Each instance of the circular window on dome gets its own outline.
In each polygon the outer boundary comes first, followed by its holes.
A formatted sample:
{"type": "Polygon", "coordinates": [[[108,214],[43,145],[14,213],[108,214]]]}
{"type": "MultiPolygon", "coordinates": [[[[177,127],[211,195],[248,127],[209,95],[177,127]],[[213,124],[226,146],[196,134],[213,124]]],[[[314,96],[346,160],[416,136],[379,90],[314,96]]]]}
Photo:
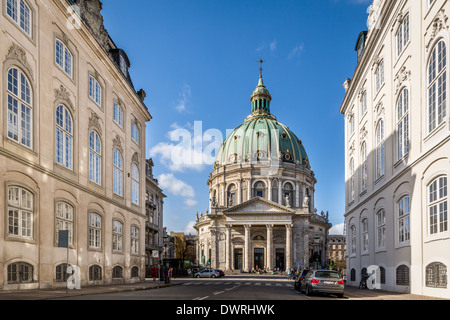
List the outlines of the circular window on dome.
{"type": "Polygon", "coordinates": [[[233,163],[237,162],[238,158],[238,155],[236,154],[232,154],[231,156],[230,154],[229,161],[231,162],[235,162],[233,163]]]}
{"type": "Polygon", "coordinates": [[[287,134],[284,132],[281,134],[281,138],[284,140],[287,140],[288,138],[287,134]]]}
{"type": "Polygon", "coordinates": [[[256,153],[256,157],[259,159],[260,158],[265,158],[267,157],[267,153],[266,152],[262,150],[258,150],[256,153]]]}
{"type": "Polygon", "coordinates": [[[292,155],[288,152],[287,152],[283,154],[283,159],[287,161],[293,161],[293,159],[292,155]]]}
{"type": "Polygon", "coordinates": [[[258,138],[263,138],[264,137],[264,133],[262,131],[258,131],[256,134],[258,138]]]}

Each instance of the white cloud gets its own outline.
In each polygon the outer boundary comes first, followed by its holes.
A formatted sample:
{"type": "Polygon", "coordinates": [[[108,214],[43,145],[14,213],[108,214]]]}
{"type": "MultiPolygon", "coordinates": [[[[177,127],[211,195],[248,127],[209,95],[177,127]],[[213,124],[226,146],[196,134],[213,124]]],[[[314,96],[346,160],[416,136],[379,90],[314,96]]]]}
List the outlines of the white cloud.
{"type": "Polygon", "coordinates": [[[194,199],[186,199],[185,202],[184,202],[187,207],[192,207],[197,205],[199,203],[194,199]]]}
{"type": "Polygon", "coordinates": [[[277,48],[277,42],[278,41],[274,40],[269,44],[270,50],[272,52],[274,52],[277,48]]]}
{"type": "Polygon", "coordinates": [[[180,97],[175,107],[176,110],[181,113],[182,112],[186,111],[187,107],[187,104],[191,95],[191,89],[189,85],[185,83],[183,85],[179,94],[179,98],[180,97]]]}
{"type": "Polygon", "coordinates": [[[343,235],[344,227],[344,223],[340,223],[340,224],[335,225],[330,228],[329,233],[331,235],[343,235]]]}
{"type": "Polygon", "coordinates": [[[299,57],[301,53],[302,53],[304,49],[304,45],[302,44],[295,46],[291,51],[288,56],[288,59],[291,59],[295,57],[299,57]]]}
{"type": "Polygon", "coordinates": [[[196,231],[194,227],[195,223],[195,221],[189,221],[184,230],[184,234],[196,234],[196,231]]]}
{"type": "Polygon", "coordinates": [[[162,174],[157,177],[160,187],[165,190],[166,190],[174,195],[189,198],[195,197],[195,192],[192,186],[189,185],[183,181],[178,179],[172,174],[162,174]]]}

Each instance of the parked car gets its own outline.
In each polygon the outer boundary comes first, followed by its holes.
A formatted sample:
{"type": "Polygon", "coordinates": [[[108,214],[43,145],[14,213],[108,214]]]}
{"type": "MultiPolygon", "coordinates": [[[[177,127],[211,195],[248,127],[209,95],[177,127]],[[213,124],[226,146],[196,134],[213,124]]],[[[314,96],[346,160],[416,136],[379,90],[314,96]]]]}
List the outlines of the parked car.
{"type": "Polygon", "coordinates": [[[224,271],[220,270],[215,270],[218,272],[219,276],[220,277],[225,276],[225,275],[224,271]]]}
{"type": "Polygon", "coordinates": [[[194,274],[194,277],[197,278],[216,278],[220,277],[220,273],[217,270],[213,269],[205,269],[201,271],[194,274]]]}
{"type": "Polygon", "coordinates": [[[344,280],[337,271],[327,270],[310,270],[306,275],[303,281],[300,282],[300,291],[309,296],[313,293],[325,293],[334,294],[341,298],[344,296],[344,280]]]}
{"type": "Polygon", "coordinates": [[[311,269],[303,269],[299,276],[295,278],[294,287],[296,291],[299,291],[300,289],[300,285],[301,281],[303,281],[306,275],[310,270],[311,269]]]}

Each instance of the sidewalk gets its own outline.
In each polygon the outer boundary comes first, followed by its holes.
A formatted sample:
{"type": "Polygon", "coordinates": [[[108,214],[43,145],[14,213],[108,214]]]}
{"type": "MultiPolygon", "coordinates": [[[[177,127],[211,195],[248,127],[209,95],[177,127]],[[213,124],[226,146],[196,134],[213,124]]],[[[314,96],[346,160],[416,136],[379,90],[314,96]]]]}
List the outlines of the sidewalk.
{"type": "Polygon", "coordinates": [[[180,283],[175,284],[172,282],[169,284],[164,284],[164,282],[153,281],[152,279],[146,279],[145,281],[137,283],[131,284],[89,286],[83,287],[79,290],[68,290],[66,293],[66,288],[48,289],[42,289],[18,291],[4,291],[0,292],[0,300],[42,300],[64,298],[68,297],[98,294],[132,291],[156,289],[179,284],[180,283]]]}

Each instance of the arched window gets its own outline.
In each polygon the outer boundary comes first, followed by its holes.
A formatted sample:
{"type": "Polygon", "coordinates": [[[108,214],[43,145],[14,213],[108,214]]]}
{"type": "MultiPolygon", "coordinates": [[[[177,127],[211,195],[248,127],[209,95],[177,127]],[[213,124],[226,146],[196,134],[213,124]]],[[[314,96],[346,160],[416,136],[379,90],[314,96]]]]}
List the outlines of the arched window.
{"type": "Polygon", "coordinates": [[[131,136],[133,141],[139,144],[139,142],[140,132],[138,127],[136,123],[134,122],[132,122],[131,125],[131,131],[132,135],[131,136]]]}
{"type": "Polygon", "coordinates": [[[366,218],[364,218],[361,223],[362,231],[362,252],[368,252],[369,248],[369,237],[368,230],[369,232],[368,223],[368,219],[366,218]]]}
{"type": "Polygon", "coordinates": [[[376,130],[376,177],[377,179],[383,176],[385,172],[385,147],[384,138],[385,140],[384,133],[384,121],[380,120],[377,125],[376,130]]]}
{"type": "Polygon", "coordinates": [[[361,191],[365,191],[367,188],[368,171],[367,156],[367,143],[364,141],[361,146],[361,191]]]}
{"type": "Polygon", "coordinates": [[[90,213],[89,216],[89,246],[90,248],[99,249],[101,248],[102,234],[102,220],[101,216],[95,213],[90,213]]]}
{"type": "Polygon", "coordinates": [[[430,235],[448,231],[448,220],[447,216],[448,212],[447,189],[447,177],[443,176],[436,179],[428,186],[428,195],[429,231],[430,235]]]}
{"type": "Polygon", "coordinates": [[[386,216],[385,211],[386,210],[382,209],[377,212],[375,217],[376,225],[376,233],[377,245],[377,249],[381,249],[385,248],[386,242],[386,216]]]}
{"type": "Polygon", "coordinates": [[[65,44],[58,39],[56,39],[55,50],[56,55],[55,56],[55,61],[58,66],[70,77],[72,77],[72,69],[73,71],[72,64],[73,59],[71,53],[65,44]]]}
{"type": "Polygon", "coordinates": [[[435,262],[428,265],[427,264],[426,271],[426,286],[428,287],[439,288],[447,288],[447,267],[443,264],[439,262],[435,262]]]}
{"type": "Polygon", "coordinates": [[[227,196],[228,206],[232,206],[236,204],[236,186],[235,184],[231,184],[228,188],[227,196]]]}
{"type": "Polygon", "coordinates": [[[136,204],[134,205],[139,205],[139,192],[140,186],[139,182],[140,178],[139,174],[139,170],[136,164],[132,164],[131,173],[132,181],[131,185],[132,193],[132,203],[136,204]]]}
{"type": "Polygon", "coordinates": [[[375,92],[378,93],[383,85],[385,81],[384,76],[384,60],[382,60],[378,65],[378,66],[375,73],[375,92]]]}
{"type": "Polygon", "coordinates": [[[94,266],[89,267],[89,281],[103,280],[102,279],[102,269],[101,267],[97,265],[92,265],[94,266]]]}
{"type": "Polygon", "coordinates": [[[123,224],[119,221],[114,219],[113,224],[112,237],[112,242],[113,248],[112,248],[114,252],[121,252],[122,250],[123,229],[123,224]]]}
{"type": "Polygon", "coordinates": [[[133,266],[135,267],[132,267],[131,272],[131,277],[134,278],[138,278],[139,276],[139,268],[137,266],[133,266]]]}
{"type": "Polygon", "coordinates": [[[89,176],[91,181],[101,186],[101,173],[102,161],[101,142],[100,138],[96,131],[92,130],[89,137],[89,176]]]}
{"type": "Polygon", "coordinates": [[[55,235],[56,243],[58,243],[59,235],[59,230],[68,230],[69,232],[68,239],[69,245],[73,245],[73,223],[74,219],[73,212],[74,210],[72,206],[66,202],[61,201],[56,203],[56,226],[55,230],[56,234],[55,235]]]}
{"type": "Polygon", "coordinates": [[[354,225],[353,224],[350,228],[350,234],[351,240],[350,238],[351,244],[351,253],[352,255],[356,254],[356,226],[354,225]]]}
{"type": "Polygon", "coordinates": [[[353,268],[352,267],[350,274],[350,281],[356,281],[356,270],[353,268]]]}
{"type": "Polygon", "coordinates": [[[436,45],[432,51],[429,63],[428,64],[428,132],[431,132],[444,122],[447,114],[447,105],[446,92],[447,83],[446,64],[447,58],[445,41],[441,40],[436,45]]]}
{"type": "Polygon", "coordinates": [[[115,149],[113,153],[113,192],[119,196],[123,196],[123,159],[121,154],[119,150],[115,149]]]}
{"type": "Polygon", "coordinates": [[[59,105],[56,109],[56,162],[61,165],[69,169],[73,169],[73,129],[72,118],[68,110],[65,106],[59,105]]]}
{"type": "Polygon", "coordinates": [[[113,279],[122,279],[123,277],[123,268],[120,266],[115,266],[114,268],[113,266],[112,275],[113,279]]]}
{"type": "Polygon", "coordinates": [[[399,28],[396,35],[397,54],[397,58],[401,54],[408,43],[410,38],[409,35],[410,35],[409,24],[409,14],[407,14],[403,19],[399,28]]]}
{"type": "Polygon", "coordinates": [[[350,194],[349,193],[350,198],[350,202],[355,200],[355,165],[354,158],[351,158],[349,166],[350,180],[350,190],[349,188],[350,194]]]}
{"type": "Polygon", "coordinates": [[[122,128],[123,128],[123,117],[124,113],[122,108],[116,103],[114,103],[113,110],[113,116],[114,122],[122,128]]]}
{"type": "Polygon", "coordinates": [[[258,197],[264,198],[265,194],[265,184],[262,182],[260,181],[256,183],[254,188],[255,192],[255,196],[258,197]]]}
{"type": "Polygon", "coordinates": [[[409,271],[409,267],[407,267],[406,265],[402,265],[396,268],[396,284],[399,285],[405,286],[409,286],[410,282],[409,271]]]}
{"type": "Polygon", "coordinates": [[[12,263],[8,265],[7,270],[8,276],[8,280],[7,280],[9,284],[24,283],[29,283],[33,282],[33,266],[27,263],[23,262],[15,262],[17,263],[12,263]]]}
{"type": "Polygon", "coordinates": [[[404,243],[410,240],[410,198],[409,196],[405,196],[399,200],[398,205],[398,215],[397,213],[398,221],[398,242],[400,243],[404,243]]]}
{"type": "Polygon", "coordinates": [[[386,282],[386,269],[384,267],[380,266],[379,268],[380,274],[380,284],[385,284],[386,282]]]}
{"type": "Polygon", "coordinates": [[[398,154],[397,156],[399,160],[404,157],[409,151],[409,93],[407,89],[403,89],[400,95],[397,105],[397,140],[398,154]]]}
{"type": "Polygon", "coordinates": [[[96,102],[97,105],[101,106],[102,100],[102,89],[98,81],[92,76],[90,76],[89,79],[89,95],[94,102],[96,102]]]}
{"type": "Polygon", "coordinates": [[[7,134],[9,138],[31,149],[32,147],[32,123],[33,119],[32,114],[32,109],[31,88],[28,80],[24,73],[17,68],[13,67],[8,70],[8,92],[7,96],[8,101],[7,103],[8,107],[7,114],[7,134]]]}
{"type": "Polygon", "coordinates": [[[131,253],[134,254],[139,254],[139,228],[135,226],[132,226],[131,229],[131,253]]]}
{"type": "Polygon", "coordinates": [[[67,263],[63,263],[56,266],[55,279],[58,282],[66,282],[68,278],[67,269],[67,263]]]}
{"type": "Polygon", "coordinates": [[[31,36],[32,26],[31,28],[32,16],[31,9],[24,0],[7,0],[6,7],[6,11],[8,16],[29,36],[31,36]]]}
{"type": "Polygon", "coordinates": [[[20,187],[12,186],[8,188],[8,235],[13,236],[30,239],[33,237],[33,218],[34,212],[33,195],[28,191],[20,187]]]}

